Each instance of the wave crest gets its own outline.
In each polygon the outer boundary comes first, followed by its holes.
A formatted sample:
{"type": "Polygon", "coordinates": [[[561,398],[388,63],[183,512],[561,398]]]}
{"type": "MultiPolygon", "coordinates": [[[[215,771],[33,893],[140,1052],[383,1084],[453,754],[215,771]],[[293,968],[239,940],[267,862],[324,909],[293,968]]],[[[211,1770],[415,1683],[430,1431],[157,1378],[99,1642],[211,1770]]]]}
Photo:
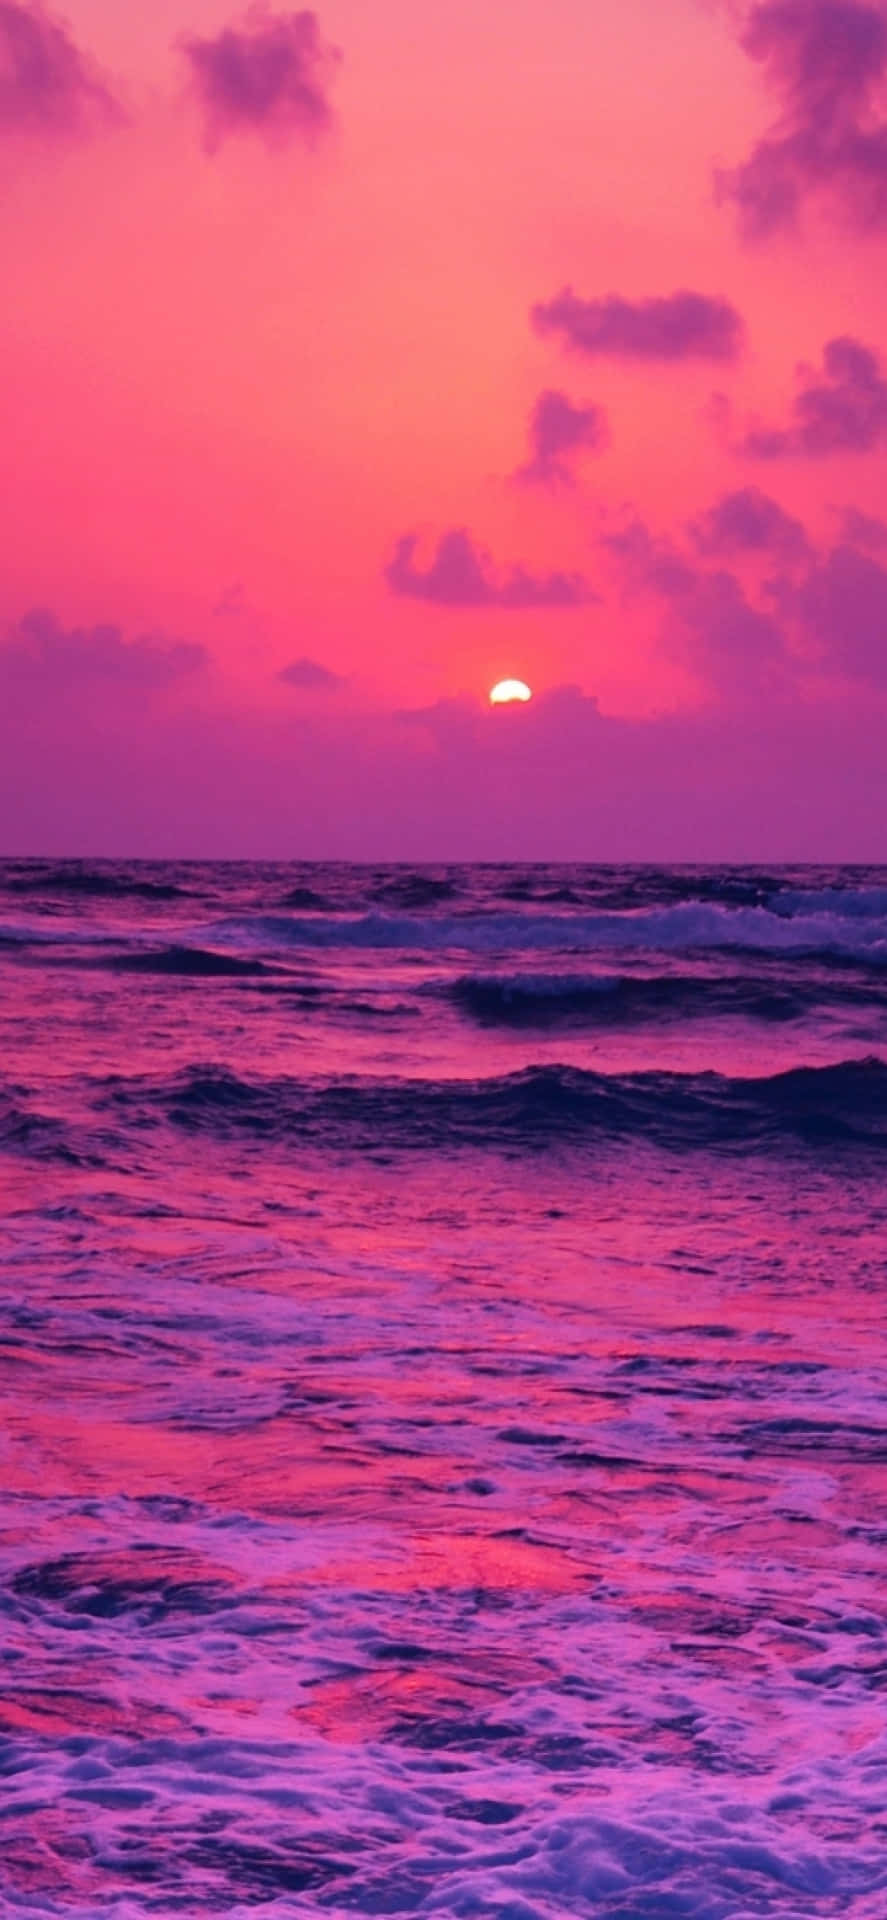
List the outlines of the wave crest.
{"type": "Polygon", "coordinates": [[[258,950],[329,949],[401,950],[418,954],[467,953],[654,951],[674,952],[740,950],[763,953],[822,955],[887,965],[887,913],[838,912],[834,907],[789,914],[762,905],[735,907],[693,899],[673,906],[637,908],[625,911],[477,911],[416,913],[379,911],[306,917],[276,913],[229,919],[216,926],[214,937],[258,950]]]}

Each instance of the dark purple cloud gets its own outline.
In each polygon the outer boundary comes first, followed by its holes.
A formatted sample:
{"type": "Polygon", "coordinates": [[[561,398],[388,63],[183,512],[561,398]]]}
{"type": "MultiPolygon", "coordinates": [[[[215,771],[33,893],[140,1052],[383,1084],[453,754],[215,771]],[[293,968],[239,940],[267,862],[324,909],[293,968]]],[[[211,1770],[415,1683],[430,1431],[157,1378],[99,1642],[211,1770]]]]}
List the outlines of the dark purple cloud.
{"type": "Polygon", "coordinates": [[[850,546],[859,547],[877,552],[887,548],[887,522],[851,506],[843,509],[841,513],[841,522],[842,542],[850,546]]]}
{"type": "Polygon", "coordinates": [[[736,695],[759,692],[764,687],[777,688],[784,680],[788,662],[784,632],[773,615],[751,604],[737,578],[727,570],[700,573],[694,591],[681,603],[681,624],[689,660],[713,686],[736,695]]]}
{"type": "Polygon", "coordinates": [[[875,352],[846,335],[829,341],[824,348],[822,375],[811,369],[800,369],[802,383],[793,403],[791,423],[785,429],[753,428],[747,434],[740,450],[768,460],[793,455],[821,457],[848,452],[867,452],[887,443],[887,384],[875,352]]]}
{"type": "Polygon", "coordinates": [[[147,635],[127,641],[118,627],[110,624],[65,629],[51,611],[33,608],[10,629],[0,647],[0,671],[6,679],[35,682],[59,692],[98,683],[143,691],[164,688],[207,665],[208,656],[202,645],[147,635]]]}
{"type": "Polygon", "coordinates": [[[868,0],[761,0],[749,10],[741,41],[748,56],[766,66],[769,80],[779,89],[787,110],[797,115],[816,116],[823,122],[832,125],[864,104],[887,65],[887,26],[881,6],[868,0]]]}
{"type": "Polygon", "coordinates": [[[343,677],[319,662],[307,656],[301,656],[283,668],[277,676],[283,683],[303,689],[332,691],[343,684],[343,677]]]}
{"type": "Polygon", "coordinates": [[[575,479],[568,462],[582,451],[601,451],[608,444],[609,436],[606,415],[601,408],[592,404],[576,406],[559,390],[546,390],[539,395],[531,416],[529,432],[531,456],[527,464],[519,468],[514,477],[524,483],[548,485],[572,485],[575,479]]]}
{"type": "Polygon", "coordinates": [[[788,611],[795,613],[821,650],[825,666],[837,668],[845,676],[887,689],[887,570],[873,558],[849,546],[841,544],[814,566],[800,586],[783,601],[788,611]]]}
{"type": "Polygon", "coordinates": [[[491,733],[488,700],[464,693],[441,698],[423,706],[399,709],[393,717],[401,727],[425,731],[441,750],[482,743],[488,756],[503,752],[510,757],[516,735],[521,741],[521,758],[525,767],[533,758],[533,744],[557,734],[561,753],[568,751],[579,727],[583,744],[590,744],[606,725],[597,699],[573,684],[540,689],[528,704],[515,703],[497,715],[500,725],[491,733]]]}
{"type": "Polygon", "coordinates": [[[447,715],[411,725],[339,702],[317,702],[311,717],[282,700],[270,716],[234,699],[226,709],[151,711],[149,724],[88,730],[79,712],[51,730],[34,702],[25,715],[0,702],[0,818],[12,823],[18,853],[167,857],[190,852],[227,858],[291,859],[294,845],[311,858],[357,860],[773,861],[880,860],[887,801],[883,703],[866,686],[850,684],[826,700],[763,698],[638,719],[597,712],[592,700],[564,689],[538,695],[525,709],[494,712],[476,698],[466,703],[464,724],[447,715]]]}
{"type": "Polygon", "coordinates": [[[393,559],[384,571],[390,589],[396,594],[447,607],[501,608],[512,610],[535,608],[566,608],[584,604],[597,598],[582,575],[557,571],[537,576],[518,566],[502,577],[497,577],[486,552],[476,547],[466,529],[453,529],[442,535],[430,564],[424,571],[414,564],[418,536],[408,533],[398,540],[393,559]]]}
{"type": "Polygon", "coordinates": [[[650,591],[668,600],[678,600],[694,591],[698,580],[698,570],[668,542],[654,538],[644,523],[636,518],[622,529],[601,536],[600,545],[613,555],[619,566],[626,585],[631,591],[650,591]]]}
{"type": "Polygon", "coordinates": [[[694,358],[732,362],[740,351],[743,333],[741,316],[727,300],[683,289],[670,295],[633,301],[614,294],[591,300],[582,299],[567,287],[548,302],[537,303],[531,310],[532,323],[538,333],[558,333],[569,349],[587,356],[607,355],[620,358],[673,362],[694,358]]]}
{"type": "Polygon", "coordinates": [[[689,527],[690,535],[698,552],[709,557],[746,553],[789,560],[803,557],[808,552],[808,540],[802,524],[756,487],[748,487],[725,495],[689,527]]]}
{"type": "Polygon", "coordinates": [[[684,661],[715,694],[733,699],[780,689],[786,678],[787,657],[784,633],[773,614],[752,604],[737,576],[725,568],[703,568],[679,549],[654,537],[644,523],[636,519],[620,531],[604,536],[601,543],[617,560],[627,589],[651,594],[663,602],[662,643],[667,652],[684,661]]]}
{"type": "Polygon", "coordinates": [[[744,51],[761,66],[780,104],[779,119],[738,168],[718,174],[719,195],[736,201],[744,230],[752,238],[795,225],[804,198],[811,193],[826,195],[857,224],[875,226],[887,223],[887,120],[884,116],[884,96],[887,79],[887,18],[880,0],[764,0],[747,10],[740,38],[744,51]]]}
{"type": "MultiPolygon", "coordinates": [[[[762,696],[796,698],[813,674],[887,690],[887,566],[847,539],[831,550],[814,553],[800,524],[766,496],[751,489],[724,497],[689,527],[697,558],[657,537],[639,519],[602,538],[600,544],[615,558],[627,590],[651,595],[661,606],[660,645],[685,662],[711,691],[729,703],[762,696]],[[741,556],[755,551],[777,567],[752,595],[729,567],[703,564],[731,553],[741,556]]],[[[873,533],[887,548],[887,528],[850,508],[845,515],[846,528],[859,530],[870,545],[873,533]]]]}
{"type": "Polygon", "coordinates": [[[86,54],[81,52],[63,24],[54,20],[39,4],[17,4],[17,0],[0,0],[0,132],[72,135],[82,131],[94,120],[117,118],[120,110],[86,54]]]}
{"type": "Polygon", "coordinates": [[[206,116],[206,141],[211,150],[228,136],[240,133],[258,133],[271,142],[284,142],[296,137],[311,139],[326,129],[332,119],[326,89],[338,54],[322,40],[316,15],[310,11],[275,13],[263,6],[255,6],[238,22],[209,37],[187,37],[180,42],[206,116]]]}

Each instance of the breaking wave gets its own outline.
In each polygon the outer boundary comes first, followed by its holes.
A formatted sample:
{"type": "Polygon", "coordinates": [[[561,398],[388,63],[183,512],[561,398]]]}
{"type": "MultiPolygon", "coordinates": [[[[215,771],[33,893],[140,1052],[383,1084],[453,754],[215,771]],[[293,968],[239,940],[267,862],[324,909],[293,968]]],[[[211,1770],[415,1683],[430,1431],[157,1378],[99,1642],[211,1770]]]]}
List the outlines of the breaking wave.
{"type": "Polygon", "coordinates": [[[373,912],[311,916],[264,914],[224,921],[213,931],[219,939],[280,949],[329,948],[380,950],[400,949],[409,953],[551,951],[570,952],[656,950],[669,952],[736,949],[763,952],[834,955],[887,966],[887,911],[839,911],[835,905],[791,914],[763,906],[731,907],[695,899],[669,907],[633,909],[621,912],[475,911],[420,913],[373,912]]]}

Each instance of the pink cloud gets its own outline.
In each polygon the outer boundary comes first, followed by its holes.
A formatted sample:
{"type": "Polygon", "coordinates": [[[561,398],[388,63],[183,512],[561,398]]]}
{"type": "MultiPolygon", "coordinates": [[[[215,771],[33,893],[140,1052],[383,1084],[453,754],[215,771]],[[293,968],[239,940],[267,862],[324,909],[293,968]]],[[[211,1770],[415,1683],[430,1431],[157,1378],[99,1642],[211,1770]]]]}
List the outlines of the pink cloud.
{"type": "Polygon", "coordinates": [[[599,544],[617,560],[625,585],[632,591],[652,591],[667,600],[678,600],[694,591],[698,577],[696,567],[667,540],[656,539],[645,524],[636,518],[619,530],[602,536],[599,544]]]}
{"type": "MultiPolygon", "coordinates": [[[[642,522],[635,520],[620,532],[605,536],[601,544],[616,558],[627,588],[650,594],[664,602],[660,644],[664,650],[687,664],[709,691],[722,699],[736,700],[782,684],[787,663],[786,638],[771,611],[754,605],[736,574],[723,568],[705,569],[669,541],[657,540],[642,522]]],[[[713,510],[716,525],[718,508],[713,510]]]]}
{"type": "Polygon", "coordinates": [[[844,539],[837,546],[814,552],[802,526],[766,495],[749,489],[722,497],[687,529],[697,555],[708,561],[732,554],[738,565],[756,559],[774,563],[782,570],[749,580],[724,567],[703,565],[678,545],[655,537],[639,519],[602,539],[601,545],[616,559],[626,588],[652,596],[661,606],[659,647],[689,665],[704,686],[726,705],[740,704],[745,696],[792,697],[805,694],[824,674],[834,681],[887,689],[887,567],[852,542],[858,530],[865,545],[887,546],[887,528],[850,508],[844,512],[844,539]]]}
{"type": "Polygon", "coordinates": [[[824,349],[822,375],[810,369],[800,369],[802,384],[793,402],[791,423],[785,428],[752,428],[747,434],[740,450],[768,460],[793,455],[821,457],[848,452],[866,452],[887,443],[887,385],[876,352],[849,336],[829,340],[824,349]]]}
{"type": "Polygon", "coordinates": [[[583,451],[602,451],[608,443],[609,435],[606,416],[602,408],[590,403],[578,406],[560,391],[550,389],[540,393],[533,410],[529,426],[530,456],[528,463],[518,469],[514,477],[524,483],[548,485],[573,485],[574,477],[570,463],[572,458],[583,451]]]}
{"type": "Polygon", "coordinates": [[[843,509],[841,515],[842,538],[844,543],[877,552],[887,548],[887,522],[861,511],[855,507],[850,506],[843,509]]]}
{"type": "Polygon", "coordinates": [[[302,656],[282,668],[277,677],[283,683],[305,690],[333,691],[343,685],[343,678],[320,662],[307,656],[302,656]]]}
{"type": "Polygon", "coordinates": [[[740,39],[746,54],[761,65],[780,102],[780,117],[739,167],[718,174],[719,194],[736,202],[744,232],[754,239],[795,224],[806,195],[826,195],[857,225],[883,225],[887,219],[887,120],[883,116],[883,95],[887,72],[887,22],[881,5],[867,0],[765,0],[748,11],[740,39]]]}
{"type": "Polygon", "coordinates": [[[684,289],[670,295],[634,301],[612,294],[596,299],[584,300],[567,287],[550,301],[535,304],[530,313],[537,333],[559,333],[566,347],[585,356],[608,355],[619,358],[670,362],[695,358],[732,362],[739,354],[744,329],[740,315],[727,300],[684,289]]]}
{"type": "Polygon", "coordinates": [[[17,0],[0,0],[0,132],[70,136],[86,130],[92,122],[118,118],[120,109],[89,58],[78,47],[65,27],[38,5],[17,4],[17,0]]]}
{"type": "Polygon", "coordinates": [[[253,6],[241,21],[210,37],[186,37],[180,42],[205,114],[207,146],[212,150],[229,135],[257,133],[274,144],[297,138],[310,139],[326,130],[332,119],[326,88],[339,54],[322,41],[316,15],[310,11],[275,13],[263,6],[253,6]]]}
{"type": "Polygon", "coordinates": [[[699,573],[693,592],[685,597],[680,606],[680,629],[675,631],[678,652],[682,652],[708,685],[735,698],[749,694],[757,698],[763,688],[774,692],[784,685],[789,665],[785,634],[772,614],[752,604],[738,578],[727,570],[699,573]]]}
{"type": "Polygon", "coordinates": [[[801,523],[787,512],[774,500],[755,487],[747,487],[724,495],[690,527],[691,538],[699,553],[709,556],[746,553],[780,557],[785,560],[801,557],[808,551],[807,536],[801,523]]]}
{"type": "Polygon", "coordinates": [[[448,607],[519,609],[575,607],[597,598],[582,574],[555,571],[536,576],[519,565],[504,575],[497,575],[487,554],[475,545],[466,529],[452,529],[442,535],[428,567],[423,570],[413,562],[418,538],[410,532],[398,540],[393,558],[385,570],[385,578],[394,594],[448,607]]]}
{"type": "Polygon", "coordinates": [[[815,565],[787,602],[822,649],[824,661],[849,676],[887,689],[887,569],[868,555],[841,544],[815,565]]]}

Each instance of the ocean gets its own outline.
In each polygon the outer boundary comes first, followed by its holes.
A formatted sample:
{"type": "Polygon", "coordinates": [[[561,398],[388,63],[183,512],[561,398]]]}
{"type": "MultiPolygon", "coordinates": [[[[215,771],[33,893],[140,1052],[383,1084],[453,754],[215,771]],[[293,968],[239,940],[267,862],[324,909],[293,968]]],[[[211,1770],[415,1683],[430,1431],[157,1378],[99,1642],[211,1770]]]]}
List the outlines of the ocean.
{"type": "Polygon", "coordinates": [[[34,862],[0,864],[0,1385],[0,1911],[9,1916],[436,1916],[440,1920],[882,1920],[887,1909],[887,870],[34,862]]]}

